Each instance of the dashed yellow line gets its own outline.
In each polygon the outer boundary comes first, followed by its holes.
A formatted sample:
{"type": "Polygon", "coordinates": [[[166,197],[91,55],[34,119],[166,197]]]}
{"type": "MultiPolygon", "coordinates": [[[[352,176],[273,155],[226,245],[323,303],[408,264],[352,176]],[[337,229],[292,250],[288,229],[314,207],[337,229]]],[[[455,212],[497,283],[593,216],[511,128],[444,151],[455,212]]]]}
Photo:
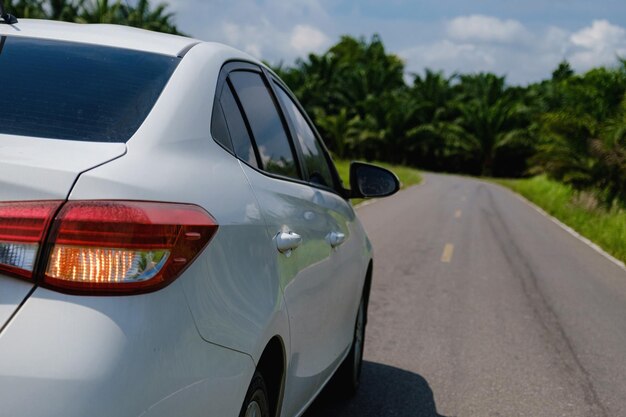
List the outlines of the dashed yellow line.
{"type": "Polygon", "coordinates": [[[450,244],[446,244],[443,250],[443,252],[441,258],[441,262],[446,263],[450,263],[452,259],[454,251],[454,245],[450,244]]]}
{"type": "Polygon", "coordinates": [[[461,218],[462,214],[462,211],[460,210],[456,210],[454,218],[455,217],[457,219],[461,218]]]}

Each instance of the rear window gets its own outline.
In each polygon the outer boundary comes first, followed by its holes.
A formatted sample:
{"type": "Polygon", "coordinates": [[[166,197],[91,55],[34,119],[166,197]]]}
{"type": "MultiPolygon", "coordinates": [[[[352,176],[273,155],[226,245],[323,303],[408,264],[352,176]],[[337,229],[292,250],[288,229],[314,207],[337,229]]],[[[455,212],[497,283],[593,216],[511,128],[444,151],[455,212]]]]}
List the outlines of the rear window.
{"type": "Polygon", "coordinates": [[[132,137],[148,115],[179,62],[180,58],[116,48],[58,41],[3,36],[0,41],[0,133],[15,135],[57,139],[98,142],[126,142],[132,137]]]}

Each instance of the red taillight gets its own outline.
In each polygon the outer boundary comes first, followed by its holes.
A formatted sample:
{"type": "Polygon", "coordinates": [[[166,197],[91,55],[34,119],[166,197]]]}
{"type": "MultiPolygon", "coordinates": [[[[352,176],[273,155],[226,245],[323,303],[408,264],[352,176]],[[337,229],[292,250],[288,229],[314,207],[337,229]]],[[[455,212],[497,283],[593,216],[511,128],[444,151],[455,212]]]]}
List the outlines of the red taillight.
{"type": "Polygon", "coordinates": [[[44,201],[40,202],[30,202],[0,203],[0,272],[10,275],[31,280],[33,279],[33,272],[36,266],[39,249],[42,245],[50,222],[62,202],[56,201],[44,201]]]}
{"type": "MultiPolygon", "coordinates": [[[[44,254],[47,258],[43,276],[43,286],[67,292],[98,294],[129,294],[153,291],[168,285],[181,274],[206,246],[217,230],[217,223],[207,212],[195,205],[167,203],[120,201],[79,201],[65,203],[52,223],[44,254]]],[[[32,278],[36,258],[45,237],[47,229],[61,202],[45,203],[19,203],[0,205],[0,271],[26,278],[32,278]],[[27,260],[18,265],[15,259],[26,249],[30,250],[27,260]]]]}

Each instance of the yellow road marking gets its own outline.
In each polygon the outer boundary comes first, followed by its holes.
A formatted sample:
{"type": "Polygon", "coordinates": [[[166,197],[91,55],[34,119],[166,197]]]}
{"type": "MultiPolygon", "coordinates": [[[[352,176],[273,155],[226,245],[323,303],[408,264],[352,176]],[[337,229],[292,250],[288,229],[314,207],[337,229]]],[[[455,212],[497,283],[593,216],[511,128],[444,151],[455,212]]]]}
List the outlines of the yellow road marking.
{"type": "Polygon", "coordinates": [[[449,263],[451,262],[454,250],[454,245],[450,244],[446,244],[443,251],[441,258],[441,262],[445,263],[449,263]]]}
{"type": "Polygon", "coordinates": [[[461,210],[457,210],[455,213],[455,218],[459,219],[460,217],[461,219],[462,212],[461,210]]]}

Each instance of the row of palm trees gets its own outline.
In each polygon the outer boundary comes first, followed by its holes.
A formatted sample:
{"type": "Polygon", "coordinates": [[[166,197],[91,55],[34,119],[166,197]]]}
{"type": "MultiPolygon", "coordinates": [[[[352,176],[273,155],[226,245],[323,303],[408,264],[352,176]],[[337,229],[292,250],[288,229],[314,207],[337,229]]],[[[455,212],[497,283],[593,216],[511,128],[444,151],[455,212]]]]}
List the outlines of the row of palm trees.
{"type": "Polygon", "coordinates": [[[312,54],[305,60],[298,60],[295,66],[288,68],[274,68],[292,88],[303,104],[312,115],[332,150],[341,158],[364,157],[414,165],[432,169],[491,175],[498,172],[498,150],[504,146],[524,145],[528,140],[528,128],[532,120],[528,107],[521,99],[522,91],[506,86],[504,78],[489,74],[457,75],[446,77],[442,73],[426,70],[423,75],[413,74],[413,85],[406,85],[403,62],[395,55],[386,53],[381,39],[376,35],[369,41],[345,36],[323,55],[312,54]]]}
{"type": "Polygon", "coordinates": [[[581,190],[591,191],[602,205],[626,204],[626,61],[621,61],[613,68],[596,68],[584,74],[575,74],[567,62],[562,62],[549,79],[523,87],[508,86],[504,77],[488,73],[444,75],[427,69],[423,74],[412,74],[410,84],[405,80],[403,63],[397,56],[387,53],[380,38],[375,36],[369,40],[344,37],[324,54],[312,54],[290,67],[279,66],[275,69],[291,87],[313,118],[332,151],[340,158],[367,158],[411,165],[427,169],[478,175],[515,177],[543,173],[581,190]]]}
{"type": "Polygon", "coordinates": [[[127,25],[172,34],[181,34],[174,22],[174,14],[168,10],[167,2],[153,6],[149,0],[139,0],[132,2],[117,0],[9,0],[4,2],[7,10],[19,17],[26,18],[40,18],[81,23],[107,23],[127,25]]]}

